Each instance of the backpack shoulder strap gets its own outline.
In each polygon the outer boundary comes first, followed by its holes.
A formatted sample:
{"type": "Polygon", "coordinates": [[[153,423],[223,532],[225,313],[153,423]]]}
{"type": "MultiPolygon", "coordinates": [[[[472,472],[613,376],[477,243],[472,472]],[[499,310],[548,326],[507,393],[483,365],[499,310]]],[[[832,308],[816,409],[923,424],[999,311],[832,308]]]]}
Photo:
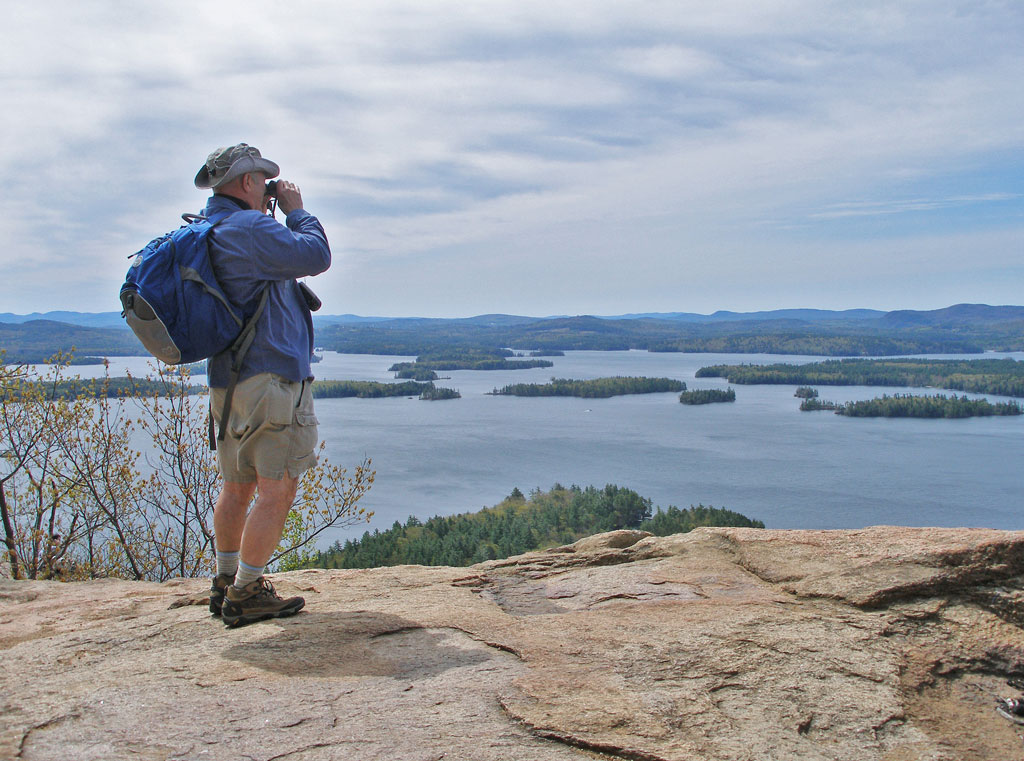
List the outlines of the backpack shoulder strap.
{"type": "MultiPolygon", "coordinates": [[[[221,421],[215,437],[212,410],[209,416],[209,440],[211,452],[216,450],[217,441],[223,441],[230,415],[234,391],[238,381],[242,363],[246,354],[253,343],[256,325],[265,308],[268,297],[269,282],[263,287],[257,309],[243,326],[238,336],[229,348],[232,357],[231,372],[229,383],[226,389],[221,421]]],[[[233,214],[234,209],[208,215],[182,213],[183,220],[187,223],[209,221],[211,230],[233,214]]]]}
{"type": "Polygon", "coordinates": [[[234,391],[238,381],[243,360],[254,340],[256,325],[265,308],[268,298],[270,283],[266,283],[263,287],[257,309],[245,324],[230,349],[232,360],[229,384],[226,389],[220,424],[215,441],[213,437],[213,422],[212,411],[210,417],[210,438],[211,450],[216,450],[216,441],[223,441],[226,433],[226,429],[229,419],[234,391]]]}
{"type": "Polygon", "coordinates": [[[236,210],[229,210],[219,212],[209,215],[190,213],[186,212],[181,215],[182,220],[187,224],[197,223],[206,221],[210,223],[211,228],[215,227],[232,215],[236,210]]]}

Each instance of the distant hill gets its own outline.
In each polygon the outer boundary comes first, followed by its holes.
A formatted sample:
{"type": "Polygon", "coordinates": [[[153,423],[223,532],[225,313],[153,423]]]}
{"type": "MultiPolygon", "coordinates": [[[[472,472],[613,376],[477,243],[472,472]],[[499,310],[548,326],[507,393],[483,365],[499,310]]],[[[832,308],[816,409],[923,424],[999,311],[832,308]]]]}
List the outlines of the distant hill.
{"type": "MultiPolygon", "coordinates": [[[[397,327],[429,324],[456,323],[485,327],[506,327],[546,321],[599,320],[610,322],[629,320],[651,320],[693,323],[792,321],[811,324],[830,323],[867,323],[875,321],[887,326],[899,326],[988,324],[1024,320],[1024,306],[993,306],[982,304],[958,304],[945,308],[925,311],[909,310],[884,311],[868,309],[829,310],[819,309],[785,309],[749,312],[721,310],[708,314],[681,312],[657,312],[594,316],[580,315],[574,316],[562,315],[539,317],[503,314],[488,314],[462,318],[438,318],[363,316],[352,314],[330,315],[314,314],[314,325],[389,323],[397,327]]],[[[0,323],[19,324],[37,320],[44,320],[91,327],[127,328],[119,312],[88,313],[68,311],[50,311],[27,314],[0,313],[0,323]]]]}
{"type": "Polygon", "coordinates": [[[665,313],[642,313],[626,314],[608,319],[650,319],[673,320],[684,322],[758,321],[786,319],[807,322],[830,322],[853,321],[876,319],[886,315],[884,311],[865,309],[854,309],[838,311],[815,309],[782,309],[767,311],[745,312],[736,312],[720,310],[708,315],[681,312],[665,313]]]}
{"type": "Polygon", "coordinates": [[[36,312],[26,315],[21,315],[9,313],[0,313],[0,324],[23,324],[27,322],[42,320],[82,326],[102,328],[122,328],[127,330],[127,325],[119,312],[88,313],[65,311],[52,311],[43,313],[36,312]]]}
{"type": "Polygon", "coordinates": [[[108,328],[92,327],[48,320],[32,320],[21,323],[0,323],[0,349],[5,350],[5,361],[20,363],[41,363],[52,357],[58,350],[68,352],[74,349],[76,358],[91,356],[129,356],[144,355],[146,351],[132,332],[126,328],[108,328]]]}
{"type": "MultiPolygon", "coordinates": [[[[668,352],[766,353],[835,356],[888,356],[933,353],[977,353],[987,350],[1024,351],[1024,306],[992,306],[981,304],[959,304],[942,309],[918,311],[788,309],[742,313],[722,310],[709,315],[683,312],[632,314],[609,318],[591,315],[536,317],[502,314],[488,314],[456,319],[364,317],[350,314],[314,316],[318,347],[348,353],[415,355],[445,349],[588,350],[619,350],[634,349],[668,352]]],[[[145,353],[118,313],[50,312],[30,315],[0,314],[0,348],[7,351],[6,361],[37,361],[74,346],[78,355],[114,356],[145,353]]]]}
{"type": "Polygon", "coordinates": [[[900,310],[887,313],[880,318],[880,324],[892,327],[937,326],[948,327],[974,325],[989,325],[1012,322],[1024,321],[1024,306],[991,306],[983,304],[958,304],[946,308],[928,311],[900,310]]]}
{"type": "Polygon", "coordinates": [[[313,318],[315,328],[321,325],[336,324],[361,323],[368,323],[384,321],[391,319],[387,317],[378,317],[374,316],[366,317],[352,314],[336,315],[322,315],[314,314],[313,318]]]}
{"type": "Polygon", "coordinates": [[[488,314],[467,318],[460,318],[460,322],[490,327],[518,325],[535,322],[539,319],[553,319],[551,318],[540,318],[502,314],[488,314]]]}
{"type": "Polygon", "coordinates": [[[317,343],[325,348],[343,352],[415,355],[444,348],[488,348],[509,347],[516,350],[619,350],[634,349],[669,352],[765,353],[834,356],[887,356],[932,353],[976,353],[988,350],[1024,350],[1024,332],[1013,320],[1024,307],[991,307],[962,310],[966,321],[957,324],[958,307],[931,312],[903,311],[898,319],[885,320],[889,313],[872,310],[838,311],[803,309],[745,313],[719,312],[705,316],[682,313],[635,314],[621,317],[580,316],[536,318],[496,315],[453,320],[402,318],[367,324],[331,324],[318,332],[317,343]]]}
{"type": "MultiPolygon", "coordinates": [[[[89,313],[66,311],[51,311],[43,313],[37,312],[24,315],[9,313],[0,313],[0,324],[23,324],[30,321],[45,320],[89,327],[127,329],[127,325],[120,312],[89,313]]],[[[390,320],[390,317],[361,316],[350,314],[314,316],[314,324],[324,324],[369,323],[390,320]]]]}

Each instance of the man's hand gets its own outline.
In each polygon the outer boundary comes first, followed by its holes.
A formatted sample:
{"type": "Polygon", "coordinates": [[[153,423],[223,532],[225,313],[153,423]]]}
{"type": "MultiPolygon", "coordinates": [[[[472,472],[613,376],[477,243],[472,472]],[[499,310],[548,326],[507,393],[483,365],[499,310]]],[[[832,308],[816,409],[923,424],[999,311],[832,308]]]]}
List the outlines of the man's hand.
{"type": "Polygon", "coordinates": [[[282,180],[277,181],[277,193],[278,205],[286,215],[293,210],[303,208],[303,204],[301,194],[299,188],[293,183],[282,180]]]}

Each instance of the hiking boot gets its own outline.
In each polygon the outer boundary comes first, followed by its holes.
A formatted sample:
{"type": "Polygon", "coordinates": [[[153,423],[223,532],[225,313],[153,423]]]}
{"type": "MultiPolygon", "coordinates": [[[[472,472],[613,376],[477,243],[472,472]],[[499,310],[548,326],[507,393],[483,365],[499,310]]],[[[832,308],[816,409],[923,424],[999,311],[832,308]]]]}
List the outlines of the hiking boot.
{"type": "Polygon", "coordinates": [[[233,575],[220,574],[212,578],[211,583],[209,608],[212,615],[217,617],[221,616],[221,611],[226,589],[230,586],[233,580],[233,575]]]}
{"type": "Polygon", "coordinates": [[[267,619],[294,615],[302,609],[305,601],[302,597],[280,598],[270,581],[263,576],[241,588],[231,585],[227,587],[222,608],[222,618],[227,627],[235,627],[267,619]]]}
{"type": "Polygon", "coordinates": [[[1016,698],[1000,699],[997,706],[998,713],[1007,719],[1019,724],[1024,724],[1024,696],[1016,698]]]}

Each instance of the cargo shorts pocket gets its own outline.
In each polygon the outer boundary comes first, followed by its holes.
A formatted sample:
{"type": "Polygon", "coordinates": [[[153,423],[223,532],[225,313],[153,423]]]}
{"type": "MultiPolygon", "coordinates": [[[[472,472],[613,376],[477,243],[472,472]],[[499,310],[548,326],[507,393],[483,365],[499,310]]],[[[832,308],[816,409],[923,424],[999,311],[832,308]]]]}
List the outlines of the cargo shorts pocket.
{"type": "Polygon", "coordinates": [[[295,417],[296,424],[292,430],[288,463],[289,474],[293,477],[298,477],[305,471],[317,464],[316,448],[318,437],[317,418],[311,413],[297,413],[295,417]]]}
{"type": "Polygon", "coordinates": [[[267,422],[274,426],[290,426],[296,418],[296,408],[299,401],[298,397],[299,385],[278,380],[274,378],[269,382],[265,399],[266,404],[265,415],[267,422]]]}
{"type": "Polygon", "coordinates": [[[229,429],[233,437],[242,440],[259,433],[287,428],[293,421],[297,387],[294,392],[287,383],[283,383],[275,377],[264,374],[243,381],[236,389],[230,418],[229,429]]]}

